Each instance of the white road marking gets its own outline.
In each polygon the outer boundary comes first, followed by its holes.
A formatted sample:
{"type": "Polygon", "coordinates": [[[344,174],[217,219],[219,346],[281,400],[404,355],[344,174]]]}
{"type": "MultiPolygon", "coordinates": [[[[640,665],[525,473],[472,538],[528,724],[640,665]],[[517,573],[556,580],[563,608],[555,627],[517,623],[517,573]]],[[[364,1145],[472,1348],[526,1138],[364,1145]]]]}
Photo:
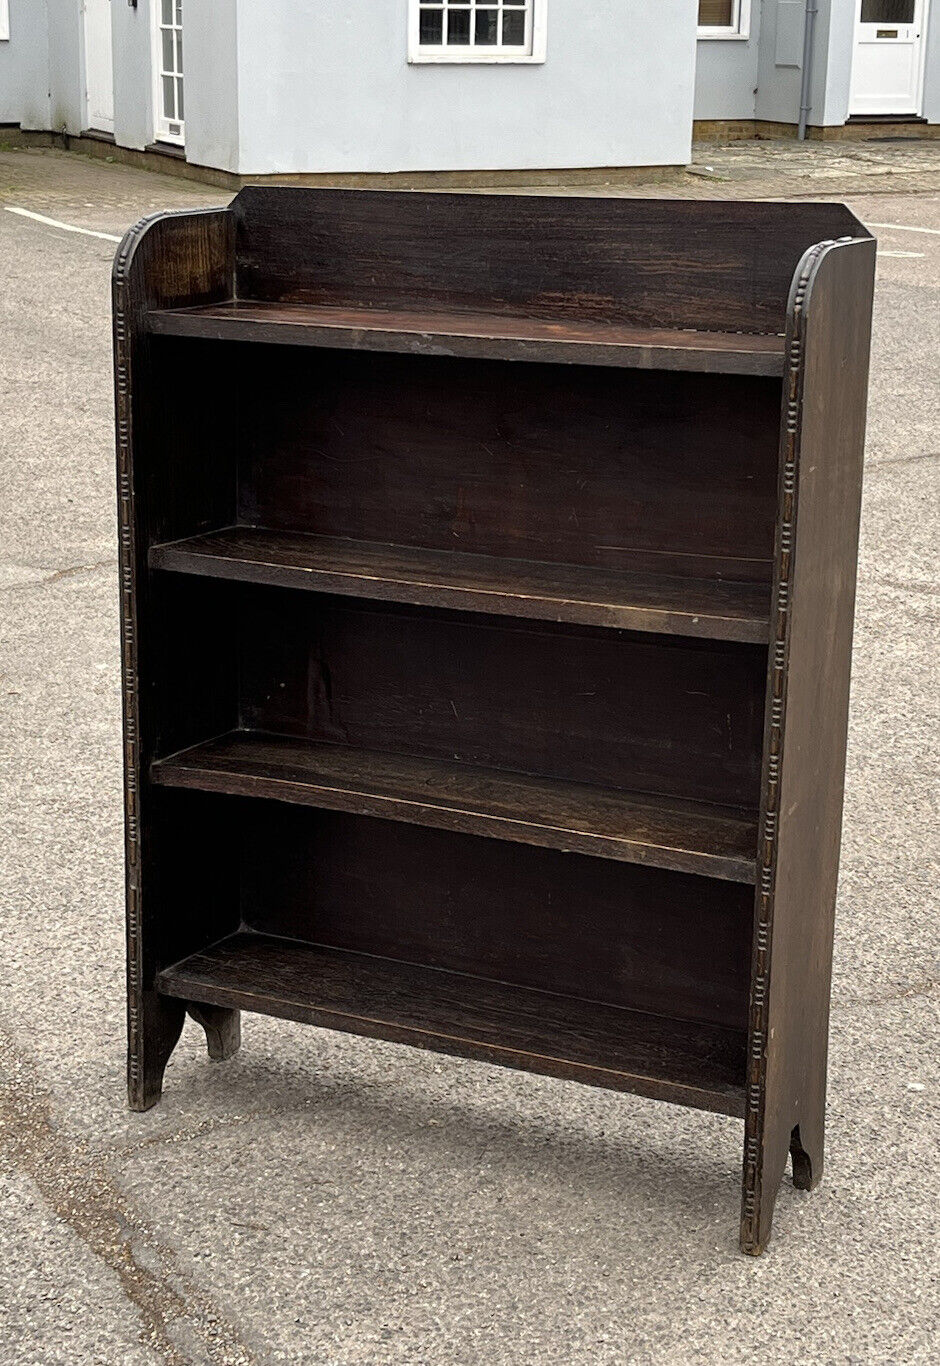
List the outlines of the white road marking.
{"type": "Polygon", "coordinates": [[[940,229],[925,227],[919,227],[889,223],[869,223],[868,227],[883,229],[913,232],[940,236],[940,229]]]}
{"type": "Polygon", "coordinates": [[[881,250],[878,253],[879,258],[886,258],[884,257],[911,259],[915,258],[920,259],[924,258],[925,253],[921,252],[881,250]]]}
{"type": "Polygon", "coordinates": [[[120,236],[84,228],[69,224],[17,206],[4,205],[5,210],[12,213],[64,231],[88,236],[112,242],[118,242],[122,240],[120,236]]]}

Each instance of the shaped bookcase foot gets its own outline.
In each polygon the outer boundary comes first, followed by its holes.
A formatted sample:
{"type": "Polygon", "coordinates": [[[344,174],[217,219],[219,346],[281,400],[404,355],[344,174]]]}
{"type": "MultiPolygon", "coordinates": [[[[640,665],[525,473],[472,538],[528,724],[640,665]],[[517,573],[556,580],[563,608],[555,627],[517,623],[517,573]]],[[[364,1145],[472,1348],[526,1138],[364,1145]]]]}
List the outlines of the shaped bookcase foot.
{"type": "Polygon", "coordinates": [[[170,1057],[181,1035],[185,1014],[184,1003],[147,993],[132,1018],[131,1041],[128,1057],[128,1103],[131,1110],[141,1113],[151,1108],[161,1099],[164,1073],[170,1057]]]}
{"type": "Polygon", "coordinates": [[[191,1018],[203,1027],[206,1037],[209,1056],[212,1061],[223,1061],[229,1059],[238,1051],[241,1041],[240,1010],[193,1002],[188,1002],[186,1008],[191,1018]]]}
{"type": "Polygon", "coordinates": [[[822,1121],[809,1120],[804,1116],[803,1120],[791,1130],[788,1141],[780,1134],[764,1148],[755,1195],[745,1191],[740,1238],[741,1251],[755,1257],[763,1252],[770,1238],[775,1203],[778,1191],[785,1174],[788,1150],[792,1165],[793,1183],[796,1189],[810,1191],[820,1183],[823,1172],[823,1139],[824,1127],[822,1121]]]}

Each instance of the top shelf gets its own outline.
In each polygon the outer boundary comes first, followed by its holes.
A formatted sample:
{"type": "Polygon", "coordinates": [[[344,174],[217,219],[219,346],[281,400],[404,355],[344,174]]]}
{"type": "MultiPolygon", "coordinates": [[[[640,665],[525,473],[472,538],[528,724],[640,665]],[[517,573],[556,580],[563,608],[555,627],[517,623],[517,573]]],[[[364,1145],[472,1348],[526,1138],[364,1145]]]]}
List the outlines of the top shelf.
{"type": "Polygon", "coordinates": [[[230,300],[197,307],[149,312],[148,329],[162,335],[417,354],[780,377],[783,373],[784,338],[778,335],[644,328],[579,320],[552,320],[492,313],[392,310],[230,300]]]}

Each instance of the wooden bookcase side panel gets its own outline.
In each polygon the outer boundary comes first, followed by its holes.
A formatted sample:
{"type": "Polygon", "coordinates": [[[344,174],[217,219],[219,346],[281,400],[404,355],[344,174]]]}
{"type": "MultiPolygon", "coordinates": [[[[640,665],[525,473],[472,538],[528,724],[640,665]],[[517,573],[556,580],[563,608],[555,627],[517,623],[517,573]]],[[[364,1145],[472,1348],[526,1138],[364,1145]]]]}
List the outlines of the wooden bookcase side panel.
{"type": "Polygon", "coordinates": [[[146,1109],[159,1098],[164,1066],[182,1028],[183,1009],[155,991],[155,972],[168,953],[192,941],[192,927],[171,923],[161,902],[153,856],[149,766],[154,750],[154,714],[150,705],[155,636],[151,619],[147,553],[151,533],[148,500],[160,457],[149,445],[150,434],[157,430],[156,416],[169,395],[156,392],[151,381],[152,342],[145,323],[148,310],[223,299],[233,291],[234,236],[232,215],[226,210],[152,215],[127,232],[116,254],[113,275],[113,300],[124,727],[128,1004],[128,1089],[131,1108],[146,1109]]]}
{"type": "Polygon", "coordinates": [[[761,333],[782,332],[791,278],[809,241],[858,231],[858,223],[842,204],[800,204],[798,214],[788,204],[634,200],[626,213],[622,200],[588,197],[453,194],[441,195],[251,186],[240,191],[232,206],[237,225],[236,283],[238,298],[405,311],[419,305],[430,310],[515,314],[534,318],[623,323],[642,327],[761,333]]]}
{"type": "Polygon", "coordinates": [[[790,1151],[795,1185],[813,1187],[822,1176],[828,1020],[834,912],[839,860],[875,257],[875,241],[857,239],[821,244],[808,252],[793,284],[787,339],[789,364],[782,424],[780,498],[774,600],[777,605],[768,689],[753,966],[741,1238],[743,1251],[759,1254],[769,1237],[775,1196],[790,1151]]]}

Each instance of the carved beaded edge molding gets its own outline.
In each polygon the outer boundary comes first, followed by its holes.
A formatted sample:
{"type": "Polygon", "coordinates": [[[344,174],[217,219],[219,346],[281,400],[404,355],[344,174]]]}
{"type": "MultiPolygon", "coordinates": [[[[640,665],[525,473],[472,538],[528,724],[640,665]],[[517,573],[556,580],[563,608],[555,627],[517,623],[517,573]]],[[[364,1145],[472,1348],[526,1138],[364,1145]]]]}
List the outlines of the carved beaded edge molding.
{"type": "Polygon", "coordinates": [[[130,361],[126,298],[130,263],[140,241],[151,224],[165,215],[163,211],[145,216],[126,232],[117,250],[112,273],[114,299],[115,390],[121,614],[124,737],[125,847],[126,869],[128,975],[128,1083],[131,1093],[138,1098],[143,1081],[140,1000],[143,991],[141,944],[139,788],[139,720],[136,683],[137,663],[136,619],[133,584],[136,546],[131,456],[130,361]]]}
{"type": "Polygon", "coordinates": [[[770,718],[758,881],[758,898],[755,928],[755,963],[753,975],[745,1117],[745,1140],[741,1244],[753,1249],[759,1245],[759,1200],[761,1184],[761,1146],[766,1093],[770,952],[773,924],[781,761],[783,748],[793,539],[797,510],[797,474],[800,452],[800,424],[804,370],[806,296],[817,262],[834,241],[828,240],[816,244],[806,255],[794,289],[792,315],[793,325],[786,360],[786,433],[783,457],[780,535],[777,553],[773,655],[769,690],[770,718]]]}

